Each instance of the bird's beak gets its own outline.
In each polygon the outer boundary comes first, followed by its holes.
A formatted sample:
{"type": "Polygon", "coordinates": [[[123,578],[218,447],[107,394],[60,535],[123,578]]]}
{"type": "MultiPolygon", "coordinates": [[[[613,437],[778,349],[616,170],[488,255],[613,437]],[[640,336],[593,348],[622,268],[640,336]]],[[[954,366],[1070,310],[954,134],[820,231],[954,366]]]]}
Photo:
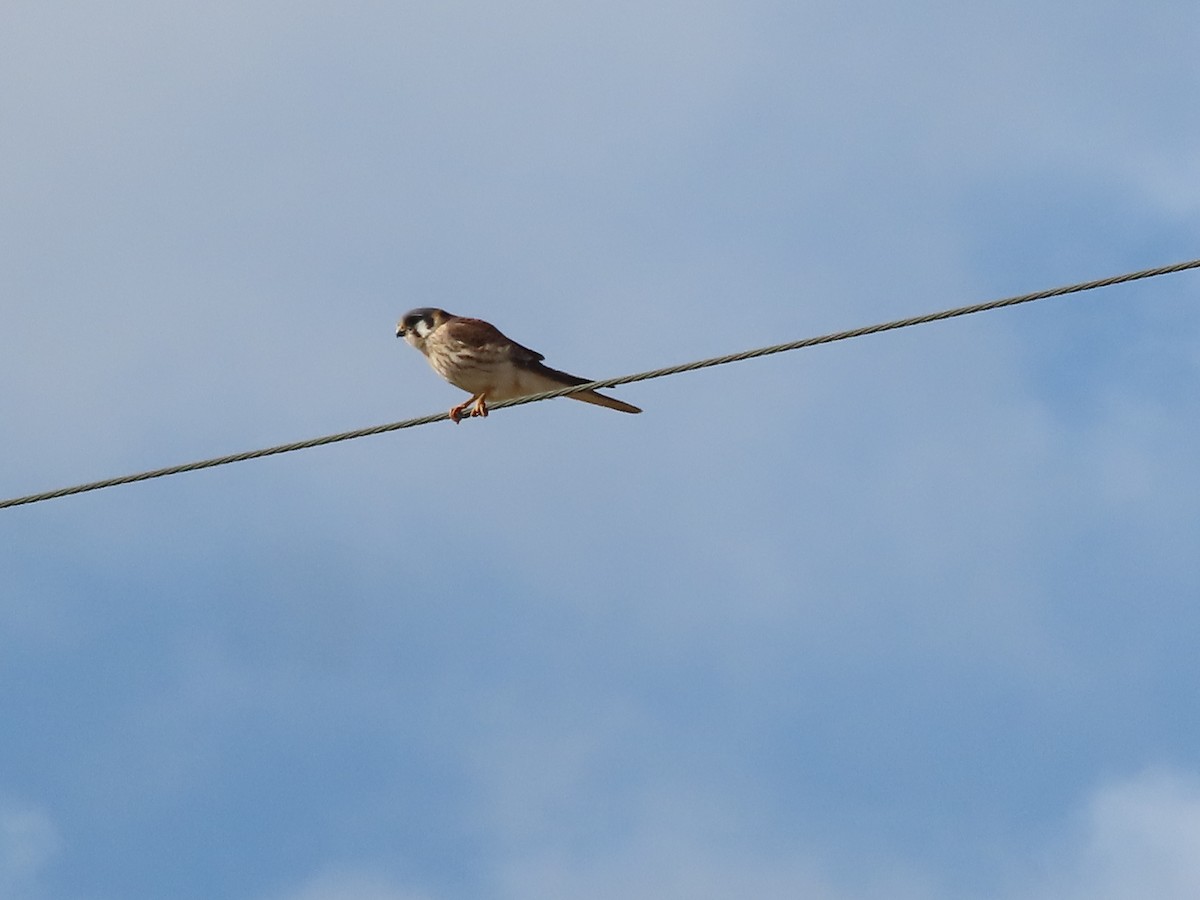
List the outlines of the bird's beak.
{"type": "Polygon", "coordinates": [[[396,329],[396,338],[403,338],[405,335],[405,330],[403,325],[398,325],[396,329]]]}

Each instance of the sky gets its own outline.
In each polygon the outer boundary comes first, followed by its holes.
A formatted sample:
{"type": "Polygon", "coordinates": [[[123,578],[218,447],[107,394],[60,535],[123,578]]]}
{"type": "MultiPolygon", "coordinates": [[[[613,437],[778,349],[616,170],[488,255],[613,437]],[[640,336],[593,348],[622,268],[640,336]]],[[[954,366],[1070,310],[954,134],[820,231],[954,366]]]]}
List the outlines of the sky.
{"type": "MultiPolygon", "coordinates": [[[[1183,274],[614,389],[646,412],[631,417],[566,399],[0,511],[0,897],[13,900],[389,900],[802,897],[818,900],[1167,900],[1200,896],[1200,564],[1200,274],[1183,274]]],[[[466,399],[393,334],[402,312],[427,305],[486,319],[568,372],[604,378],[1200,256],[1200,8],[1193,3],[636,3],[6,2],[0,6],[0,496],[8,497],[438,412],[466,399]]]]}

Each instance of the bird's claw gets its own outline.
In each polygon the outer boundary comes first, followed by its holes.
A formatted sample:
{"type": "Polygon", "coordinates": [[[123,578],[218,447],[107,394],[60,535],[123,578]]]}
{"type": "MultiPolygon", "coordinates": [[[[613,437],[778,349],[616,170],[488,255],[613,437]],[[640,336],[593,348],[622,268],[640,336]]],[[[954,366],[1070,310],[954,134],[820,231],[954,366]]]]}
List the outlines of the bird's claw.
{"type": "Polygon", "coordinates": [[[453,408],[449,412],[449,417],[456,425],[465,417],[487,417],[489,412],[483,397],[473,398],[453,408]],[[467,408],[473,404],[473,408],[468,412],[466,412],[467,408]]]}

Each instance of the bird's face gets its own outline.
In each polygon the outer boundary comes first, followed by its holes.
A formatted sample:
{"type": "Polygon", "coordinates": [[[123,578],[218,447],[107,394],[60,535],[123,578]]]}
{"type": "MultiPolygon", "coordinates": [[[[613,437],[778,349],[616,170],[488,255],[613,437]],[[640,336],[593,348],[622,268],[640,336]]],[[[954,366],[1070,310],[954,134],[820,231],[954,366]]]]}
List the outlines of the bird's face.
{"type": "Polygon", "coordinates": [[[425,340],[447,320],[453,317],[442,309],[432,308],[419,308],[410,311],[401,318],[397,325],[396,336],[403,339],[410,345],[425,353],[425,340]]]}

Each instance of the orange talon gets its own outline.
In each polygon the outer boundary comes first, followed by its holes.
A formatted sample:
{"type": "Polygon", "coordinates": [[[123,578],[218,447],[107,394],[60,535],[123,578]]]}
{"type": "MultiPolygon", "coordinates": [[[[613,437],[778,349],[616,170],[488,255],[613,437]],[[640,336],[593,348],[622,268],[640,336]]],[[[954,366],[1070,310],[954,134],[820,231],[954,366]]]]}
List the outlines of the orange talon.
{"type": "Polygon", "coordinates": [[[488,414],[488,410],[482,394],[471,397],[468,401],[452,408],[449,412],[449,417],[454,423],[458,424],[464,416],[471,417],[475,416],[486,417],[488,414]],[[474,405],[470,412],[465,412],[467,407],[474,405]]]}

